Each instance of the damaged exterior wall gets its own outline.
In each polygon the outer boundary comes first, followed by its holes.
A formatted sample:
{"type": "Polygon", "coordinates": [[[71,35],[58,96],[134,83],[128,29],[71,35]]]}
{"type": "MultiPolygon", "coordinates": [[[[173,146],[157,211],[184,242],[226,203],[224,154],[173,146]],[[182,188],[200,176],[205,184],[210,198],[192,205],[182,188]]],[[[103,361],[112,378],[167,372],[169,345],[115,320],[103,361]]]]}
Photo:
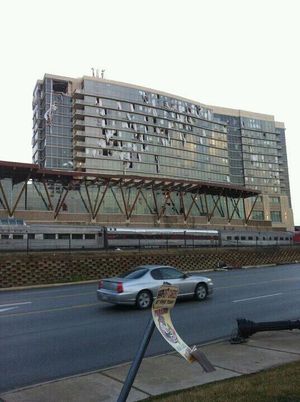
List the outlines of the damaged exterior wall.
{"type": "MultiPolygon", "coordinates": [[[[77,79],[46,74],[43,80],[38,81],[34,92],[33,109],[33,161],[42,167],[96,173],[162,177],[232,184],[260,191],[262,195],[254,207],[251,218],[258,221],[270,222],[273,227],[293,228],[293,217],[290,200],[285,140],[285,129],[283,123],[276,123],[273,116],[206,105],[156,90],[108,80],[102,78],[85,76],[77,79]]],[[[252,210],[254,199],[246,199],[244,208],[247,214],[252,210]]],[[[117,198],[113,196],[111,205],[118,207],[117,198]]]]}

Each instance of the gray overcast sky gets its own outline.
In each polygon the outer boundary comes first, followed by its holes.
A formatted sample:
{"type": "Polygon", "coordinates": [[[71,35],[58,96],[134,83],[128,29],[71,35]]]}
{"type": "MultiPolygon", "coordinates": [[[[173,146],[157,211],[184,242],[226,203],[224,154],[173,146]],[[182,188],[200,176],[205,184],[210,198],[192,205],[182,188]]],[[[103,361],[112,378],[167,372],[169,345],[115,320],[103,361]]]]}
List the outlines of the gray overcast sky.
{"type": "Polygon", "coordinates": [[[2,116],[0,160],[23,162],[31,162],[32,92],[36,81],[46,73],[78,77],[91,74],[91,67],[105,69],[105,78],[149,87],[192,99],[203,103],[275,115],[276,120],[285,122],[290,176],[295,223],[300,225],[300,187],[297,180],[299,172],[299,126],[300,64],[299,58],[300,22],[300,0],[184,0],[87,0],[83,1],[59,0],[12,0],[1,4],[1,60],[0,68],[2,79],[1,111],[2,116]]]}

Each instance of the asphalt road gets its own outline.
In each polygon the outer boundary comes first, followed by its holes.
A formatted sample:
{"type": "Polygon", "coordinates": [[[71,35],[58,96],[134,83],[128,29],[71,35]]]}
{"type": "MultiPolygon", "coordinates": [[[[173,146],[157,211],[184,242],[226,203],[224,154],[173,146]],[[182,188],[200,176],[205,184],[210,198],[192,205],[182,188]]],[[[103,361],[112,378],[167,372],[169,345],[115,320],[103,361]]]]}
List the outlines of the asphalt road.
{"type": "MultiPolygon", "coordinates": [[[[150,310],[138,311],[131,307],[119,307],[101,303],[96,300],[96,284],[88,284],[16,291],[0,292],[0,392],[71,375],[96,370],[132,360],[141,340],[151,314],[150,310]]],[[[213,279],[215,287],[215,295],[203,302],[187,301],[178,301],[172,313],[173,323],[182,339],[191,346],[222,338],[229,338],[236,325],[236,319],[241,317],[256,321],[265,321],[289,319],[300,319],[300,264],[276,267],[218,272],[210,272],[205,274],[213,279]]],[[[172,350],[156,330],[147,351],[148,356],[172,350]]]]}

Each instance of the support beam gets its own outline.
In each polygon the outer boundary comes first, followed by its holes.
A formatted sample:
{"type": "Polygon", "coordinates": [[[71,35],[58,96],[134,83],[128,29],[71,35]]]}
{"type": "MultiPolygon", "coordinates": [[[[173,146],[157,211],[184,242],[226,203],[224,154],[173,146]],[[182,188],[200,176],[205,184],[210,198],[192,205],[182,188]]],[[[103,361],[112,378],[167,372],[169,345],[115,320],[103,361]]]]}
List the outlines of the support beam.
{"type": "Polygon", "coordinates": [[[55,220],[59,214],[62,207],[62,205],[63,205],[69,191],[69,189],[65,189],[65,194],[62,196],[63,193],[61,193],[60,200],[62,201],[58,202],[55,212],[54,217],[55,220]]]}
{"type": "Polygon", "coordinates": [[[77,190],[81,199],[82,202],[85,208],[86,212],[90,214],[91,212],[88,207],[83,197],[80,189],[78,190],[77,190]]]}
{"type": "Polygon", "coordinates": [[[89,190],[87,185],[87,181],[85,179],[84,184],[87,195],[89,207],[89,213],[93,214],[93,208],[90,196],[89,190]]]}
{"type": "Polygon", "coordinates": [[[153,186],[152,188],[152,193],[154,201],[155,207],[155,211],[157,218],[158,221],[159,219],[159,217],[158,206],[155,192],[153,186]]]}
{"type": "Polygon", "coordinates": [[[123,203],[125,211],[127,221],[129,219],[128,210],[128,206],[126,202],[125,195],[123,190],[122,183],[120,183],[120,187],[123,203]]]}
{"type": "Polygon", "coordinates": [[[167,196],[166,194],[164,202],[159,213],[158,220],[160,220],[160,219],[165,212],[166,206],[167,203],[170,198],[170,193],[167,193],[167,196]]]}
{"type": "MultiPolygon", "coordinates": [[[[103,193],[99,203],[95,210],[93,212],[93,219],[95,219],[98,213],[103,201],[110,184],[110,180],[107,180],[105,189],[103,193]]],[[[96,204],[95,205],[96,207],[96,204]]]]}
{"type": "Polygon", "coordinates": [[[225,196],[226,209],[227,215],[227,221],[230,222],[229,217],[229,213],[228,202],[228,198],[229,197],[225,196]]]}
{"type": "MultiPolygon", "coordinates": [[[[208,194],[204,193],[205,204],[206,210],[206,216],[208,220],[209,215],[208,204],[207,199],[207,195],[208,194]]],[[[208,221],[209,223],[209,220],[208,221]]]]}
{"type": "MultiPolygon", "coordinates": [[[[6,197],[6,195],[3,187],[1,181],[0,182],[0,191],[1,191],[4,202],[4,207],[8,212],[9,216],[11,217],[12,215],[8,201],[6,197]]],[[[3,202],[2,203],[3,205],[3,202]]]]}
{"type": "MultiPolygon", "coordinates": [[[[246,215],[246,211],[244,211],[245,217],[245,222],[247,225],[250,219],[250,217],[252,213],[258,199],[258,194],[255,198],[254,202],[248,215],[247,217],[246,215]]],[[[245,207],[244,208],[245,210],[245,207]]]]}
{"type": "Polygon", "coordinates": [[[110,187],[110,189],[117,204],[122,214],[124,214],[124,211],[123,211],[119,202],[114,192],[112,187],[110,187]]]}
{"type": "Polygon", "coordinates": [[[18,205],[20,199],[26,187],[27,181],[27,179],[24,183],[18,196],[13,207],[12,208],[11,215],[13,216],[18,205]]]}
{"type": "Polygon", "coordinates": [[[46,181],[44,179],[42,182],[44,186],[45,191],[47,196],[47,198],[49,205],[48,203],[49,207],[49,210],[53,211],[54,209],[54,207],[49,193],[46,181]]]}
{"type": "Polygon", "coordinates": [[[132,213],[133,211],[139,196],[141,192],[141,189],[139,189],[137,193],[133,203],[130,210],[128,215],[129,215],[128,219],[130,219],[132,215],[132,213]]]}
{"type": "Polygon", "coordinates": [[[231,198],[231,202],[232,202],[234,208],[230,218],[229,221],[230,223],[233,218],[235,210],[239,216],[238,209],[238,205],[241,198],[241,194],[236,202],[235,203],[234,199],[231,198]]]}
{"type": "Polygon", "coordinates": [[[154,214],[154,212],[148,202],[147,199],[143,193],[141,189],[140,192],[145,202],[145,203],[149,210],[152,215],[154,214]]]}
{"type": "Polygon", "coordinates": [[[215,201],[214,197],[212,194],[212,198],[214,205],[214,206],[211,213],[209,214],[208,218],[208,222],[210,222],[210,221],[213,216],[214,212],[217,207],[221,197],[221,195],[219,195],[217,196],[217,200],[215,201]]]}
{"type": "Polygon", "coordinates": [[[193,206],[195,203],[195,205],[199,211],[199,208],[196,201],[197,201],[198,194],[195,195],[191,194],[192,202],[186,215],[186,220],[187,220],[189,216],[193,206]]]}
{"type": "Polygon", "coordinates": [[[185,223],[187,219],[187,218],[185,206],[184,201],[184,197],[182,192],[179,193],[180,201],[180,213],[182,213],[184,218],[185,223]]]}

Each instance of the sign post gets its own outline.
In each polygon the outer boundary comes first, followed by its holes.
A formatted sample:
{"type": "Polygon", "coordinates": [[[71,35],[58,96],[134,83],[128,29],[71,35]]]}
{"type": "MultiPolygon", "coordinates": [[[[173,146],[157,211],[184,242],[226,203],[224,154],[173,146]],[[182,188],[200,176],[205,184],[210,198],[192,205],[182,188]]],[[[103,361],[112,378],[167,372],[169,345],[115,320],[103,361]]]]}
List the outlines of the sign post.
{"type": "Polygon", "coordinates": [[[161,334],[170,345],[190,363],[197,361],[207,373],[215,370],[204,354],[198,350],[195,345],[192,349],[180,338],[175,329],[170,316],[170,311],[174,306],[177,298],[178,288],[175,286],[164,284],[159,288],[156,300],[153,302],[152,311],[153,320],[157,328],[161,334]]]}
{"type": "Polygon", "coordinates": [[[131,389],[133,383],[145,353],[155,328],[155,325],[151,317],[147,326],[141,343],[137,351],[134,361],[133,361],[128,373],[120,394],[118,398],[117,402],[125,402],[131,389]]]}
{"type": "Polygon", "coordinates": [[[207,373],[215,370],[204,354],[198,350],[195,345],[192,349],[180,338],[175,329],[171,320],[170,311],[174,306],[177,298],[178,287],[167,284],[163,284],[158,290],[157,298],[155,300],[152,305],[152,316],[149,321],[142,340],[128,373],[119,396],[117,402],[126,402],[129,393],[151,338],[155,327],[156,326],[158,330],[167,342],[190,363],[197,361],[207,373]]]}

